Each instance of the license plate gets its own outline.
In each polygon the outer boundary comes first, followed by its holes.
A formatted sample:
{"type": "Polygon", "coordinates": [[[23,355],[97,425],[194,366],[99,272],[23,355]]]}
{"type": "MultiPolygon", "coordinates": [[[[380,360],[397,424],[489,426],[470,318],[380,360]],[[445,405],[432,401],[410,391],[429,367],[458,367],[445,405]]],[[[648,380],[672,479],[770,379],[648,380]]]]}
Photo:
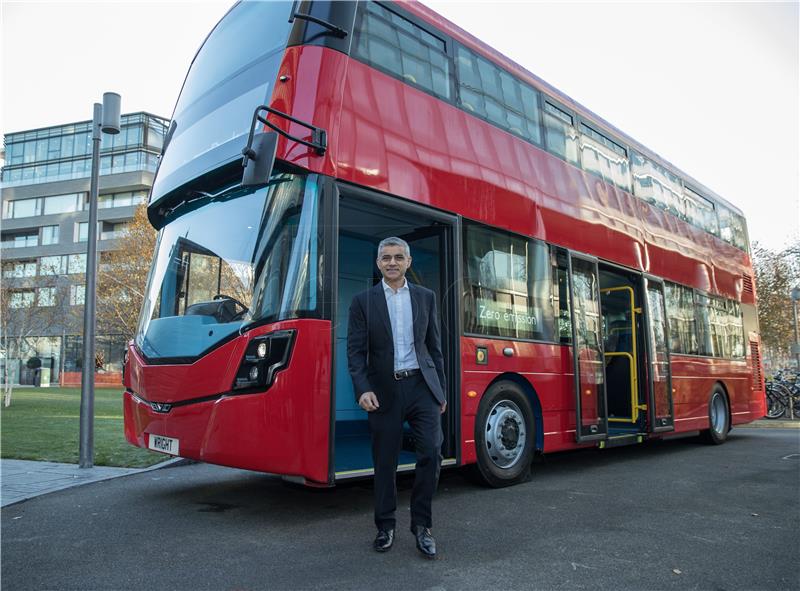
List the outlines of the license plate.
{"type": "Polygon", "coordinates": [[[150,434],[148,447],[152,450],[173,455],[179,455],[179,440],[177,439],[158,435],[150,434]]]}

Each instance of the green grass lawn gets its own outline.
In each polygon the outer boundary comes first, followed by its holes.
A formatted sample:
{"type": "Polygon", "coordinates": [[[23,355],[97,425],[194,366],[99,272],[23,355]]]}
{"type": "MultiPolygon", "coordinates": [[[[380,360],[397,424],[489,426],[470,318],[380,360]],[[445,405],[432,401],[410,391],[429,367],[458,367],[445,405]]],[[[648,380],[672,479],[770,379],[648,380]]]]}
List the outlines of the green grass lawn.
{"type": "MultiPolygon", "coordinates": [[[[80,388],[14,388],[10,407],[3,407],[0,398],[0,454],[3,458],[78,463],[79,459],[80,388]]],[[[94,408],[94,464],[105,466],[144,467],[166,460],[168,456],[132,446],[124,439],[122,389],[96,389],[94,408]]]]}

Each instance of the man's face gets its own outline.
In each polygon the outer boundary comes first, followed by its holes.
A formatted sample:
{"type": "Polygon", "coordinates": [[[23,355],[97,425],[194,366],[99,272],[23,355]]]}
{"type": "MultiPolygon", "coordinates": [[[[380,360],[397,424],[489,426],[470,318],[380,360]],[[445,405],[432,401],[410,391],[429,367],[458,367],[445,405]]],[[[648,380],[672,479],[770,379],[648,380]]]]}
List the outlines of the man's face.
{"type": "Polygon", "coordinates": [[[411,257],[406,255],[403,247],[395,245],[386,245],[380,251],[376,263],[383,276],[384,280],[388,283],[392,281],[397,281],[402,279],[411,264],[411,257]]]}

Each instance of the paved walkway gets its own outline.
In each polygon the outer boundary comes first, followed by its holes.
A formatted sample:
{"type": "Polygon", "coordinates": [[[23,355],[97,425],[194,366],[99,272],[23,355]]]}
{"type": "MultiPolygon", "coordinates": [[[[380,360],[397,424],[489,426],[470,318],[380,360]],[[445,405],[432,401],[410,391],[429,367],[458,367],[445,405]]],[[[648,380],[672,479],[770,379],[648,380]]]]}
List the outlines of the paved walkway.
{"type": "Polygon", "coordinates": [[[41,495],[76,486],[162,468],[184,460],[176,458],[142,469],[98,466],[82,470],[75,464],[7,459],[0,460],[0,506],[4,507],[16,503],[41,495]]]}
{"type": "Polygon", "coordinates": [[[772,419],[760,419],[748,424],[736,425],[735,424],[734,429],[745,428],[769,428],[792,429],[800,429],[800,417],[793,419],[785,418],[770,420],[772,419]]]}

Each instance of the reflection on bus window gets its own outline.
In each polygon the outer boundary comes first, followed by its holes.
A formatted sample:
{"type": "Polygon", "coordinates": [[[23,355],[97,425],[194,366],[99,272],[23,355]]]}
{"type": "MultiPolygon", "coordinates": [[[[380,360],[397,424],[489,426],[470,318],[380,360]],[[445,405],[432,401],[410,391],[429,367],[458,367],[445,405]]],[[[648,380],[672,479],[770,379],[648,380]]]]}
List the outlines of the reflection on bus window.
{"type": "Polygon", "coordinates": [[[465,311],[465,331],[474,333],[519,338],[553,341],[554,337],[554,320],[550,297],[552,277],[547,247],[543,243],[492,230],[473,224],[468,224],[465,229],[465,265],[467,272],[467,303],[465,311]]]}

